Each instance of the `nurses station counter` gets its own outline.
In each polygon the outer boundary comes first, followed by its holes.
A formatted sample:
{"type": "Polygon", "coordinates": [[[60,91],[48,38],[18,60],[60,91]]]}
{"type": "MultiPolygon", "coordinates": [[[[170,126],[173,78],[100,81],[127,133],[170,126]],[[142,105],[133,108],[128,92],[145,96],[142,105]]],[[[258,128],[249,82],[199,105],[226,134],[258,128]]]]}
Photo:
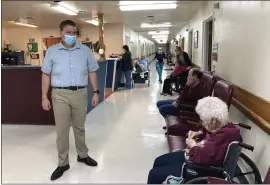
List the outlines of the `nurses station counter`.
{"type": "MultiPolygon", "coordinates": [[[[41,104],[42,97],[41,88],[41,76],[42,74],[40,66],[2,66],[2,94],[1,111],[2,117],[1,124],[21,124],[44,125],[53,125],[55,124],[53,112],[52,110],[48,111],[43,111],[41,104]]],[[[106,83],[107,67],[108,61],[107,60],[103,61],[99,61],[99,70],[97,71],[98,81],[98,87],[100,91],[100,102],[104,101],[106,83]]],[[[93,91],[90,81],[88,87],[88,113],[94,108],[91,104],[92,102],[93,91]]],[[[50,88],[48,95],[50,100],[51,90],[50,88]]]]}
{"type": "Polygon", "coordinates": [[[117,88],[121,86],[121,73],[122,75],[120,61],[116,58],[107,58],[108,63],[107,67],[106,84],[106,89],[111,89],[111,92],[113,92],[118,89],[117,88]]]}

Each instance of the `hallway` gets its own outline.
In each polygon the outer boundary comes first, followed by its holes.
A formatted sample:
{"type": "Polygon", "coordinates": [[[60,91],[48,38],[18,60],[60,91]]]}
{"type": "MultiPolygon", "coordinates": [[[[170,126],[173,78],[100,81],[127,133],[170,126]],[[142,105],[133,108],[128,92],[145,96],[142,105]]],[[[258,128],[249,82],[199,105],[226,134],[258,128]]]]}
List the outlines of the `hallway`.
{"type": "MultiPolygon", "coordinates": [[[[123,90],[115,92],[105,101],[87,115],[86,128],[86,139],[89,149],[89,155],[98,161],[99,165],[96,169],[76,162],[76,153],[73,134],[71,130],[70,137],[70,162],[71,168],[55,183],[146,183],[148,173],[152,166],[155,158],[160,155],[168,152],[168,144],[162,129],[164,125],[164,119],[160,116],[156,107],[156,102],[163,97],[159,95],[162,86],[158,83],[154,62],[151,65],[151,86],[143,85],[139,85],[134,89],[129,91],[123,90]]],[[[50,183],[49,177],[57,165],[57,153],[55,141],[55,131],[53,126],[30,126],[2,125],[3,141],[3,150],[2,154],[3,160],[3,183],[50,183]],[[15,163],[14,159],[17,159],[15,163]]],[[[163,79],[168,71],[164,71],[163,79]]]]}

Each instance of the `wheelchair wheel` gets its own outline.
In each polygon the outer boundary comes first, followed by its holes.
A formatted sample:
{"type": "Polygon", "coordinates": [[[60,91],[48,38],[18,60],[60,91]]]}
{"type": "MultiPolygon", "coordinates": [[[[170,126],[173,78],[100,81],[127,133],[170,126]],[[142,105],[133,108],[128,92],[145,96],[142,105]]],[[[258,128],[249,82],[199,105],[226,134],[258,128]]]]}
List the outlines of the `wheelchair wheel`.
{"type": "Polygon", "coordinates": [[[199,178],[195,178],[184,183],[187,184],[208,184],[208,177],[197,177],[199,178]]]}
{"type": "Polygon", "coordinates": [[[261,175],[256,165],[248,156],[243,153],[240,154],[240,159],[242,159],[243,160],[245,164],[244,165],[248,167],[247,170],[248,168],[247,172],[245,172],[239,173],[234,175],[235,178],[242,177],[244,176],[253,174],[253,176],[254,182],[250,184],[256,183],[254,184],[262,184],[262,180],[261,175]]]}

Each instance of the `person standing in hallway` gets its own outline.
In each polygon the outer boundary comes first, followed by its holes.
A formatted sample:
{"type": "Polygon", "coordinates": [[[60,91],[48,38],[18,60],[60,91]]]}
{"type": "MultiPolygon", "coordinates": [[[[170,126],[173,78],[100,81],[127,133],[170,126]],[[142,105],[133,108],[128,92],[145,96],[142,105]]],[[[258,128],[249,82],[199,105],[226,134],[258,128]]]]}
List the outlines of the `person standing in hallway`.
{"type": "Polygon", "coordinates": [[[156,63],[156,70],[158,74],[159,78],[159,82],[161,83],[163,82],[162,79],[162,73],[164,64],[165,54],[161,49],[160,47],[156,53],[155,57],[156,63]]]}
{"type": "Polygon", "coordinates": [[[76,24],[70,20],[65,20],[59,26],[62,39],[60,43],[49,48],[44,59],[44,63],[42,67],[42,106],[44,110],[48,111],[51,109],[51,105],[47,95],[50,85],[52,86],[52,101],[56,127],[57,137],[58,161],[58,166],[51,176],[51,180],[55,180],[59,178],[70,168],[69,163],[69,134],[70,126],[73,127],[76,148],[78,155],[76,160],[89,166],[97,166],[97,162],[88,156],[88,149],[85,142],[85,122],[87,110],[88,98],[87,86],[89,76],[94,92],[92,99],[92,105],[95,106],[99,103],[99,92],[97,82],[97,76],[96,72],[99,67],[92,52],[88,47],[76,42],[76,33],[77,35],[76,24]]]}
{"type": "Polygon", "coordinates": [[[120,58],[121,64],[121,68],[124,73],[126,82],[126,88],[131,89],[131,82],[132,78],[131,78],[133,67],[132,59],[132,55],[130,51],[129,52],[129,47],[126,45],[125,44],[122,48],[123,50],[123,54],[120,58]]]}

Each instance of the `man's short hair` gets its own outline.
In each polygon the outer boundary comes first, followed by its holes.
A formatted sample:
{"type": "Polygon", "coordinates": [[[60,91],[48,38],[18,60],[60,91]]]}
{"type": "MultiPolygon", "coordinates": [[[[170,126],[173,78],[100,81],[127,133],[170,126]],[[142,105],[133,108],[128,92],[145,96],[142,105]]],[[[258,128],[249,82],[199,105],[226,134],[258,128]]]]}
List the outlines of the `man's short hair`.
{"type": "Polygon", "coordinates": [[[195,76],[199,79],[201,79],[203,74],[199,69],[192,69],[193,71],[192,72],[192,76],[195,76]]]}
{"type": "Polygon", "coordinates": [[[68,26],[72,26],[76,27],[76,24],[71,20],[66,20],[62,22],[61,23],[59,27],[61,32],[62,30],[63,32],[64,27],[68,26]]]}

